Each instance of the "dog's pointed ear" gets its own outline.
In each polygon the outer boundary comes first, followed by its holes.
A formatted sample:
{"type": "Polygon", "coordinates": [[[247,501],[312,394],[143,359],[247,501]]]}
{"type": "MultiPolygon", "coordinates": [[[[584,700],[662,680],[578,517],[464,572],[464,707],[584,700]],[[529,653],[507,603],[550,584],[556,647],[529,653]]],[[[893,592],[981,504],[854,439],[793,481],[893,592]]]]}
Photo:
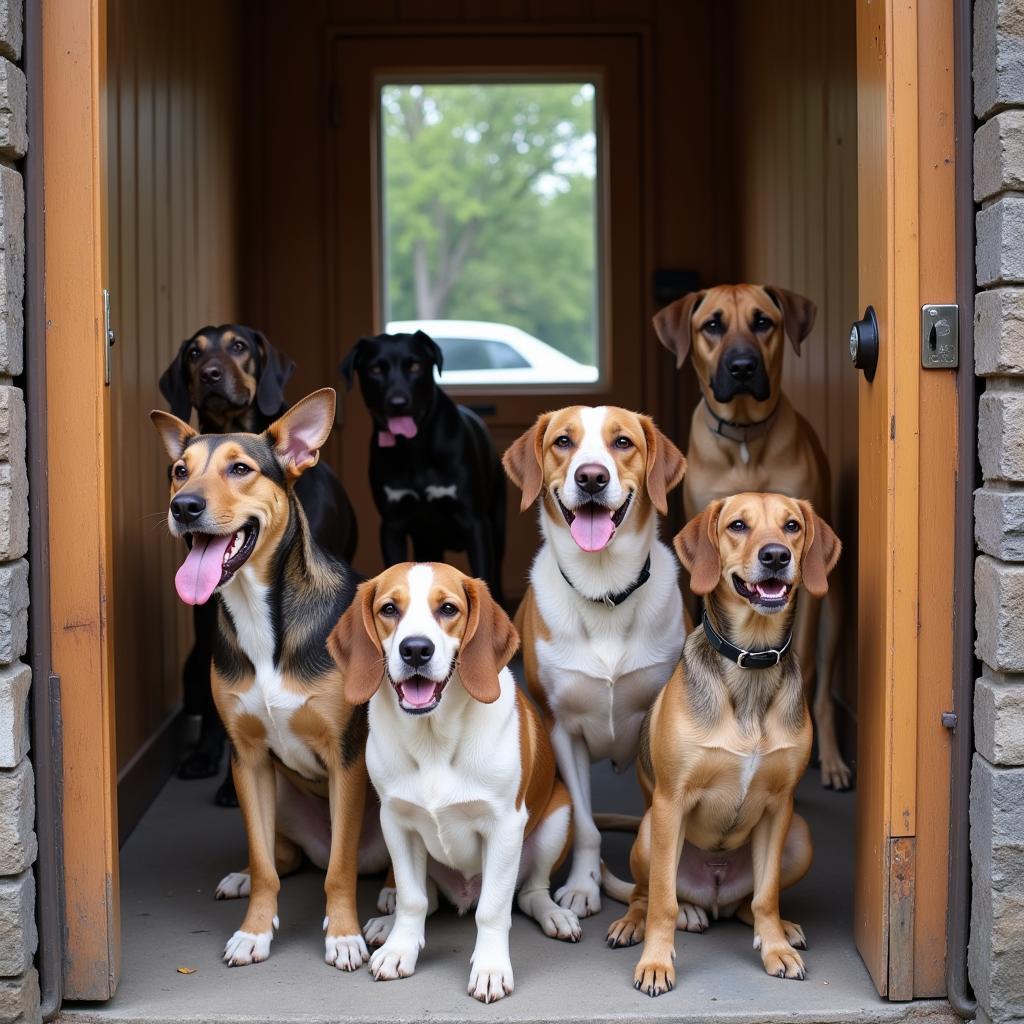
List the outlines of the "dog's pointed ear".
{"type": "Polygon", "coordinates": [[[184,366],[185,351],[191,346],[194,337],[182,342],[176,355],[159,379],[159,388],[162,395],[168,403],[172,414],[179,419],[186,421],[190,418],[192,406],[184,366]]]}
{"type": "Polygon", "coordinates": [[[785,289],[766,284],[763,289],[782,312],[784,328],[798,356],[800,355],[802,342],[810,333],[816,320],[816,304],[810,299],[785,289]]]}
{"type": "Polygon", "coordinates": [[[818,516],[809,502],[802,500],[798,502],[804,517],[805,525],[805,544],[802,557],[801,573],[803,586],[813,597],[823,597],[828,591],[828,577],[837,563],[841,553],[842,543],[827,522],[818,516]]]}
{"type": "Polygon", "coordinates": [[[285,386],[295,371],[295,364],[293,360],[275,348],[261,331],[247,328],[242,329],[251,333],[261,356],[261,372],[257,383],[256,402],[259,411],[265,416],[273,416],[278,414],[284,402],[285,386]]]}
{"type": "Polygon", "coordinates": [[[360,584],[354,600],[338,621],[328,638],[328,650],[341,672],[344,698],[350,705],[361,705],[369,701],[379,688],[385,673],[383,650],[376,631],[373,609],[376,593],[376,581],[370,580],[360,584]]]}
{"type": "Polygon", "coordinates": [[[712,592],[721,580],[721,561],[718,540],[718,522],[724,500],[717,500],[709,504],[702,513],[692,519],[674,539],[674,547],[681,562],[690,574],[690,588],[696,594],[702,596],[712,592]]]}
{"type": "Polygon", "coordinates": [[[531,506],[538,496],[543,486],[543,439],[552,414],[544,413],[537,420],[534,425],[517,439],[504,453],[502,462],[507,475],[522,492],[520,507],[522,512],[531,506]]]}
{"type": "Polygon", "coordinates": [[[662,515],[667,515],[667,494],[679,484],[685,474],[687,463],[685,457],[673,442],[657,428],[648,416],[640,416],[641,424],[644,432],[647,448],[646,483],[648,494],[656,510],[662,515]]]}
{"type": "Polygon", "coordinates": [[[316,465],[319,459],[320,450],[328,438],[334,423],[336,403],[336,392],[331,388],[323,388],[305,397],[266,429],[277,457],[289,475],[294,478],[316,465]]]}
{"type": "Polygon", "coordinates": [[[676,368],[681,368],[687,357],[691,344],[691,321],[694,310],[707,293],[703,290],[689,293],[660,310],[653,318],[653,324],[657,335],[663,346],[676,355],[676,368]]]}
{"type": "Polygon", "coordinates": [[[351,391],[364,344],[374,340],[369,337],[364,336],[359,338],[339,365],[338,371],[346,384],[346,390],[351,391]]]}
{"type": "Polygon", "coordinates": [[[187,423],[170,413],[160,410],[153,410],[150,414],[151,421],[162,439],[165,448],[171,460],[175,462],[181,458],[188,441],[193,437],[197,436],[197,432],[187,423]]]}
{"type": "Polygon", "coordinates": [[[457,656],[457,666],[462,684],[472,698],[486,704],[493,703],[500,695],[499,673],[509,663],[519,646],[519,636],[511,620],[493,598],[486,584],[481,580],[466,577],[463,582],[468,608],[468,622],[457,656]]]}
{"type": "Polygon", "coordinates": [[[414,337],[427,348],[431,356],[432,361],[437,368],[439,375],[443,370],[443,351],[433,338],[421,330],[416,330],[414,337]]]}

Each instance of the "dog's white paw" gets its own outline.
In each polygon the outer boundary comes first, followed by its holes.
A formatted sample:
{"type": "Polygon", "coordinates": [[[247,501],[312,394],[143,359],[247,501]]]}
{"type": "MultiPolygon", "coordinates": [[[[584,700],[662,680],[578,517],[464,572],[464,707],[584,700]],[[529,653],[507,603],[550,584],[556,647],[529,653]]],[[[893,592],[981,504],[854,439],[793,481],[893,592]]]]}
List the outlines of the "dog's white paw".
{"type": "Polygon", "coordinates": [[[506,960],[502,965],[473,962],[467,992],[481,1002],[488,1003],[495,1002],[511,994],[514,988],[513,974],[511,964],[506,960]]]}
{"type": "Polygon", "coordinates": [[[600,888],[597,879],[589,875],[577,876],[572,874],[567,881],[555,894],[555,901],[562,907],[573,912],[579,918],[584,918],[597,913],[601,910],[600,888]]]}
{"type": "Polygon", "coordinates": [[[325,960],[327,964],[342,970],[351,972],[360,968],[369,958],[369,951],[362,935],[327,936],[325,940],[325,960]]]}
{"type": "Polygon", "coordinates": [[[536,918],[545,934],[550,937],[569,942],[579,942],[582,936],[582,930],[579,919],[575,913],[552,903],[550,907],[540,912],[536,918]]]}
{"type": "Polygon", "coordinates": [[[232,872],[222,878],[215,890],[215,899],[229,899],[244,898],[250,896],[251,882],[251,875],[247,872],[232,872]]]}
{"type": "Polygon", "coordinates": [[[273,930],[262,933],[251,933],[239,930],[235,932],[227,942],[224,951],[223,960],[230,967],[247,965],[263,961],[268,958],[273,935],[273,930]]]}
{"type": "Polygon", "coordinates": [[[677,930],[681,930],[694,933],[701,933],[708,929],[709,919],[704,908],[682,901],[679,905],[679,911],[677,921],[677,930]]]}
{"type": "Polygon", "coordinates": [[[396,908],[396,888],[392,886],[383,886],[379,892],[377,902],[377,909],[383,915],[390,915],[394,913],[396,908]]]}
{"type": "Polygon", "coordinates": [[[421,943],[390,937],[387,941],[373,953],[370,959],[370,969],[376,981],[392,980],[408,977],[414,974],[421,943]]]}
{"type": "Polygon", "coordinates": [[[388,938],[394,925],[395,918],[394,913],[391,913],[369,919],[364,926],[363,931],[366,941],[370,947],[381,946],[388,938]]]}

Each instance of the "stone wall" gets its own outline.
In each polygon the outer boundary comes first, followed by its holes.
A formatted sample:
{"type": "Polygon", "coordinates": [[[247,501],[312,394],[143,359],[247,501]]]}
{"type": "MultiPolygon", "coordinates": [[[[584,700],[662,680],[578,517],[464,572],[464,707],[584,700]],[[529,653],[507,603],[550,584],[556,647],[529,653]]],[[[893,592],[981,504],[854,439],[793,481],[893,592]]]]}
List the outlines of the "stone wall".
{"type": "Polygon", "coordinates": [[[977,653],[984,665],[975,690],[974,720],[976,743],[971,786],[971,838],[973,885],[969,969],[979,1006],[978,1021],[1024,1021],[1024,0],[976,0],[974,15],[974,111],[981,123],[974,140],[974,185],[977,214],[975,338],[976,373],[986,380],[979,411],[979,452],[984,482],[975,497],[976,537],[980,553],[976,563],[977,653]]]}

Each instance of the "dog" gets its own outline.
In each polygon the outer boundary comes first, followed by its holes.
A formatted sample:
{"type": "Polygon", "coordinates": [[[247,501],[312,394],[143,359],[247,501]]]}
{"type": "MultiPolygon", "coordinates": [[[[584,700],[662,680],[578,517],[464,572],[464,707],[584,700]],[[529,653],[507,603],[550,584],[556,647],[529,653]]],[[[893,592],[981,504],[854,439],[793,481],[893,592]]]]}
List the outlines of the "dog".
{"type": "Polygon", "coordinates": [[[568,851],[571,832],[570,795],[556,776],[554,754],[539,717],[506,666],[519,645],[514,626],[483,584],[446,565],[404,563],[361,585],[355,602],[343,616],[329,643],[345,679],[346,700],[358,705],[369,701],[368,771],[381,800],[381,822],[397,882],[396,914],[371,920],[364,931],[372,943],[383,942],[372,956],[369,967],[377,981],[412,976],[424,941],[425,919],[442,891],[461,913],[476,906],[477,939],[472,957],[468,993],[484,1003],[500,999],[514,991],[508,939],[512,904],[518,888],[518,906],[551,937],[577,942],[582,934],[577,915],[556,905],[550,895],[550,877],[568,851]]]}
{"type": "Polygon", "coordinates": [[[675,548],[690,575],[693,591],[706,598],[703,622],[687,639],[679,665],[645,721],[637,770],[648,806],[629,860],[636,886],[614,885],[606,872],[606,891],[630,903],[627,913],[610,927],[607,940],[612,947],[646,943],[633,979],[636,988],[654,997],[675,987],[674,930],[704,931],[711,916],[736,916],[752,926],[765,971],[774,976],[803,980],[806,967],[798,950],[807,948],[802,928],[780,918],[779,891],[797,882],[809,869],[813,852],[809,828],[793,810],[794,792],[811,756],[812,730],[792,637],[795,597],[800,586],[821,598],[842,549],[838,538],[807,502],[778,494],[746,493],[714,501],[675,537],[675,548]]]}
{"type": "MultiPolygon", "coordinates": [[[[200,434],[239,432],[261,433],[287,409],[283,391],[294,370],[294,362],[271,345],[262,332],[237,324],[203,327],[180,345],[178,352],[159,380],[159,387],[173,415],[187,422],[193,408],[197,411],[200,434]]],[[[201,716],[200,740],[178,769],[180,777],[188,779],[206,778],[216,774],[223,754],[224,733],[212,701],[209,670],[217,618],[210,603],[194,607],[195,643],[184,664],[183,679],[186,711],[201,716]]],[[[338,559],[351,564],[358,540],[355,514],[343,486],[327,465],[320,463],[301,477],[295,489],[318,545],[338,559]]],[[[215,799],[219,805],[234,806],[237,802],[230,784],[230,770],[215,799]]]]}
{"type": "MultiPolygon", "coordinates": [[[[212,678],[214,700],[232,743],[231,767],[248,838],[249,869],[226,876],[218,887],[218,898],[250,896],[243,922],[225,945],[224,960],[231,967],[266,960],[277,924],[279,878],[299,867],[303,853],[326,870],[326,962],[346,971],[358,968],[369,956],[356,916],[356,877],[368,783],[365,764],[366,710],[344,702],[342,678],[327,649],[327,637],[356,593],[352,571],[317,546],[296,493],[296,481],[315,466],[334,422],[335,392],[324,388],[296,404],[262,433],[200,434],[171,414],[156,410],[150,414],[172,461],[168,524],[172,535],[190,542],[189,552],[175,579],[178,596],[189,605],[204,605],[216,595],[218,623],[214,639],[212,678]]],[[[363,843],[363,866],[368,870],[386,864],[385,852],[363,843]]]]}
{"type": "Polygon", "coordinates": [[[504,474],[485,424],[473,411],[452,401],[435,382],[433,369],[442,370],[443,356],[440,347],[424,332],[360,338],[338,368],[350,391],[355,376],[375,426],[370,453],[370,478],[374,499],[381,517],[381,548],[385,566],[406,562],[410,538],[415,560],[441,562],[446,551],[466,551],[473,576],[484,579],[497,602],[502,603],[501,571],[505,545],[506,494],[504,474]]]}
{"type": "Polygon", "coordinates": [[[540,520],[543,543],[532,566],[529,587],[515,618],[522,639],[525,676],[549,730],[560,773],[572,797],[574,824],[573,862],[568,880],[554,898],[582,918],[600,910],[600,833],[592,811],[589,764],[610,757],[616,770],[625,770],[636,756],[642,720],[678,662],[684,639],[684,621],[677,564],[668,548],[657,539],[657,513],[666,514],[667,495],[683,478],[687,460],[647,417],[619,408],[574,406],[545,414],[504,453],[504,464],[509,477],[522,491],[521,509],[526,510],[540,497],[540,520]]]}
{"type": "MultiPolygon", "coordinates": [[[[743,284],[716,287],[684,296],[655,315],[654,326],[661,343],[675,354],[679,368],[690,355],[703,397],[693,413],[687,457],[689,467],[683,489],[684,513],[689,521],[714,500],[734,493],[769,489],[809,501],[828,520],[831,516],[831,487],[828,460],[813,427],[794,408],[780,386],[787,334],[797,355],[814,325],[817,310],[813,301],[779,287],[743,284]]],[[[808,694],[812,694],[822,784],[840,791],[850,787],[852,775],[838,748],[831,684],[837,658],[842,617],[839,586],[830,590],[823,617],[821,602],[804,594],[798,603],[795,640],[808,694]]]]}

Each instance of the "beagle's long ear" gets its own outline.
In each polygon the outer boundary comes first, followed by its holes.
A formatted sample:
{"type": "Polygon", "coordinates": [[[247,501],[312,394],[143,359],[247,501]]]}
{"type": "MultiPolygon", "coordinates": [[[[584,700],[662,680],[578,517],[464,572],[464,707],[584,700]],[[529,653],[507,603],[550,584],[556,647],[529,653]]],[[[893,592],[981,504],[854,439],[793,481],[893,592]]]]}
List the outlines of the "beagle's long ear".
{"type": "Polygon", "coordinates": [[[499,673],[508,664],[519,645],[519,637],[512,622],[504,611],[494,600],[486,584],[481,580],[466,578],[463,584],[468,604],[468,623],[457,657],[457,665],[461,681],[470,696],[485,704],[493,703],[500,695],[499,673]]]}
{"type": "Polygon", "coordinates": [[[354,705],[365,704],[375,694],[384,678],[385,668],[383,651],[375,628],[373,608],[377,587],[373,579],[360,584],[354,601],[344,613],[329,636],[327,644],[330,653],[341,671],[343,684],[343,696],[348,703],[354,705]]]}
{"type": "Polygon", "coordinates": [[[291,478],[295,478],[318,463],[320,450],[329,436],[334,422],[336,402],[336,392],[330,388],[323,388],[305,397],[266,429],[277,457],[291,478]]]}
{"type": "Polygon", "coordinates": [[[785,289],[770,285],[765,285],[764,290],[783,313],[785,331],[799,357],[802,342],[810,333],[816,320],[816,305],[812,300],[785,289]]]}
{"type": "Polygon", "coordinates": [[[192,405],[184,367],[184,354],[194,341],[194,336],[182,342],[176,355],[159,380],[159,388],[162,395],[168,403],[172,414],[179,419],[187,421],[191,413],[192,405]]]}
{"type": "Polygon", "coordinates": [[[261,354],[262,368],[257,385],[256,400],[260,412],[267,417],[277,415],[284,403],[284,390],[295,369],[294,361],[274,347],[261,331],[246,328],[252,335],[261,354]]]}
{"type": "Polygon", "coordinates": [[[842,544],[832,529],[813,509],[808,501],[798,501],[805,519],[806,540],[802,558],[801,572],[803,585],[812,596],[823,597],[829,588],[827,578],[837,563],[841,553],[842,544]]]}
{"type": "Polygon", "coordinates": [[[162,410],[152,410],[149,417],[161,438],[169,457],[175,462],[180,459],[189,440],[193,437],[197,436],[197,432],[187,423],[175,416],[162,410]]]}
{"type": "Polygon", "coordinates": [[[552,414],[544,413],[537,420],[534,425],[517,439],[504,453],[502,461],[506,473],[512,481],[522,492],[520,508],[522,512],[530,507],[537,498],[543,486],[543,439],[552,414]]]}
{"type": "Polygon", "coordinates": [[[681,562],[690,574],[690,588],[696,594],[702,596],[712,592],[717,586],[721,578],[721,561],[718,540],[718,520],[724,501],[718,500],[709,504],[701,514],[693,518],[674,539],[674,547],[681,562]]]}
{"type": "Polygon", "coordinates": [[[649,417],[641,416],[641,424],[644,432],[647,448],[646,482],[648,494],[657,511],[662,515],[667,515],[667,494],[679,484],[685,473],[687,465],[685,457],[672,441],[656,427],[649,417]]]}
{"type": "Polygon", "coordinates": [[[687,357],[691,344],[691,319],[695,309],[707,292],[702,290],[689,293],[656,313],[653,319],[653,324],[658,337],[664,347],[676,354],[676,368],[681,368],[687,357]]]}

